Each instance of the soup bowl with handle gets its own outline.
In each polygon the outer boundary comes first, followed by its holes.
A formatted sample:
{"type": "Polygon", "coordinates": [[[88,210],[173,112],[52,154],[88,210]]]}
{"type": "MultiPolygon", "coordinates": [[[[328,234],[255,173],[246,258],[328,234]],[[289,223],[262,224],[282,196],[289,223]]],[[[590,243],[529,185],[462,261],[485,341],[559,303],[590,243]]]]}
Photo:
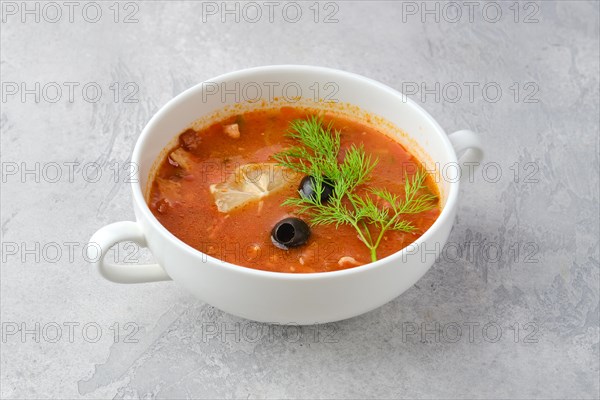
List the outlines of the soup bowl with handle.
{"type": "Polygon", "coordinates": [[[228,313],[255,321],[285,324],[307,324],[331,322],[356,316],[374,309],[394,299],[415,284],[435,262],[449,236],[457,212],[460,181],[466,165],[472,167],[482,160],[482,147],[477,135],[467,129],[447,134],[425,110],[401,93],[379,82],[351,73],[322,67],[283,65],[253,68],[225,74],[199,84],[178,95],[159,110],[148,123],[139,137],[132,154],[133,176],[132,182],[134,221],[115,222],[100,229],[90,239],[88,255],[101,275],[110,281],[126,284],[172,280],[198,298],[228,313]],[[431,227],[411,245],[389,256],[372,263],[340,271],[300,274],[273,272],[243,267],[216,259],[193,248],[173,235],[154,216],[147,203],[147,188],[164,150],[179,133],[203,120],[210,121],[220,114],[225,115],[248,109],[282,105],[299,105],[338,112],[382,126],[381,130],[406,147],[435,178],[440,194],[441,213],[431,227]],[[157,264],[111,264],[105,256],[112,246],[123,241],[132,241],[150,250],[157,264]]]}

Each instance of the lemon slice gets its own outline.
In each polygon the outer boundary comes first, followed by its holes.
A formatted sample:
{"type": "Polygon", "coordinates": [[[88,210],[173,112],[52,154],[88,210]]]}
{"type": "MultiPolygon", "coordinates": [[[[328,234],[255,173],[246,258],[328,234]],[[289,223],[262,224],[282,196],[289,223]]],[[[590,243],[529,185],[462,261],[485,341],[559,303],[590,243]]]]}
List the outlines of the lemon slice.
{"type": "Polygon", "coordinates": [[[259,200],[281,189],[292,182],[296,174],[290,170],[274,163],[251,163],[240,166],[223,182],[211,185],[210,190],[214,197],[216,205],[219,211],[225,213],[251,202],[259,200]]]}

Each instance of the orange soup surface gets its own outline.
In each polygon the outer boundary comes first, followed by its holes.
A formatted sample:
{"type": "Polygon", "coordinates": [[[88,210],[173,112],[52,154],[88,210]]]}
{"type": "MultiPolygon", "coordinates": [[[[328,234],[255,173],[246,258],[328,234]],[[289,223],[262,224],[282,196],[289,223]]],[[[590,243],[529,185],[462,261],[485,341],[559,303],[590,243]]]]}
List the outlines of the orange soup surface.
{"type": "MultiPolygon", "coordinates": [[[[299,214],[296,206],[281,205],[288,198],[299,196],[298,189],[302,176],[289,175],[284,186],[273,193],[227,212],[219,211],[210,186],[225,182],[241,166],[252,163],[274,163],[273,155],[297,144],[287,135],[292,121],[309,117],[317,112],[299,108],[284,107],[277,109],[253,111],[219,121],[200,131],[188,130],[180,134],[178,143],[161,162],[151,184],[148,201],[151,211],[168,230],[181,240],[199,251],[228,262],[246,267],[270,271],[304,273],[325,272],[355,267],[372,261],[371,253],[352,226],[344,224],[313,225],[309,215],[299,214]],[[286,217],[301,217],[310,227],[310,236],[304,245],[283,250],[275,246],[271,238],[273,227],[286,217]]],[[[422,165],[401,145],[373,127],[347,119],[336,114],[321,114],[324,122],[340,132],[340,162],[350,146],[362,144],[366,153],[378,160],[367,182],[357,189],[366,192],[369,187],[384,188],[400,197],[404,196],[405,180],[410,179],[422,165]]],[[[391,255],[412,243],[431,226],[441,211],[437,198],[434,207],[426,211],[402,216],[416,228],[413,232],[386,230],[377,249],[377,259],[391,255]]],[[[431,177],[426,177],[426,187],[421,192],[437,195],[437,188],[431,177]]]]}

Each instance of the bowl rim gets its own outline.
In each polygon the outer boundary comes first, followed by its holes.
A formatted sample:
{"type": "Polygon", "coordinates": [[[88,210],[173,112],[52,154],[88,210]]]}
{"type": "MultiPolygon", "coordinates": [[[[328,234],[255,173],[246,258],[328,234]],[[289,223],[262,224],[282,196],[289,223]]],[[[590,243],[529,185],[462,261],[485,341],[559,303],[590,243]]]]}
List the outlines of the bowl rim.
{"type": "MultiPolygon", "coordinates": [[[[140,169],[136,167],[131,182],[134,202],[142,216],[151,223],[158,232],[167,240],[173,241],[184,251],[192,256],[202,257],[201,263],[217,263],[220,268],[226,268],[231,272],[247,274],[257,277],[284,280],[313,280],[334,279],[354,274],[365,273],[402,259],[408,249],[413,246],[420,247],[454,216],[453,210],[456,205],[459,191],[460,180],[450,181],[447,200],[439,216],[429,228],[416,240],[400,250],[386,257],[363,265],[341,270],[322,272],[304,273],[282,272],[261,270],[230,263],[209,255],[194,248],[178,238],[159,222],[150,209],[145,200],[141,186],[140,169]]],[[[439,124],[425,109],[402,93],[388,86],[373,79],[354,73],[327,67],[306,65],[283,64],[253,67],[229,72],[201,82],[187,89],[170,100],[160,108],[146,124],[137,140],[132,154],[131,161],[134,165],[140,165],[142,143],[149,137],[154,126],[160,119],[197,92],[202,90],[203,83],[210,82],[219,82],[233,80],[258,72],[293,72],[301,74],[306,72],[335,74],[366,83],[400,98],[412,107],[435,128],[438,138],[450,154],[450,163],[458,163],[455,151],[445,131],[439,124]]]]}

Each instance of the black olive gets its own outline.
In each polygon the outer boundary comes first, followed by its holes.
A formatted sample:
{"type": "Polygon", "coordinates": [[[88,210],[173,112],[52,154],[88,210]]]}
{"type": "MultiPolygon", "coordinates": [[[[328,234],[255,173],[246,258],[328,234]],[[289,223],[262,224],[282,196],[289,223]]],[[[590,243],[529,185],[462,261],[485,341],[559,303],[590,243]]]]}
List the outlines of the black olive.
{"type": "MultiPolygon", "coordinates": [[[[302,180],[298,189],[299,193],[304,198],[309,198],[313,199],[316,197],[315,182],[314,178],[311,176],[305,176],[302,180]]],[[[325,180],[322,184],[321,203],[326,203],[332,195],[334,189],[332,185],[325,180]]]]}
{"type": "Polygon", "coordinates": [[[295,247],[300,246],[306,243],[310,235],[310,228],[304,221],[298,218],[290,217],[279,221],[271,231],[271,239],[274,245],[280,249],[287,250],[291,247],[295,247]]]}

